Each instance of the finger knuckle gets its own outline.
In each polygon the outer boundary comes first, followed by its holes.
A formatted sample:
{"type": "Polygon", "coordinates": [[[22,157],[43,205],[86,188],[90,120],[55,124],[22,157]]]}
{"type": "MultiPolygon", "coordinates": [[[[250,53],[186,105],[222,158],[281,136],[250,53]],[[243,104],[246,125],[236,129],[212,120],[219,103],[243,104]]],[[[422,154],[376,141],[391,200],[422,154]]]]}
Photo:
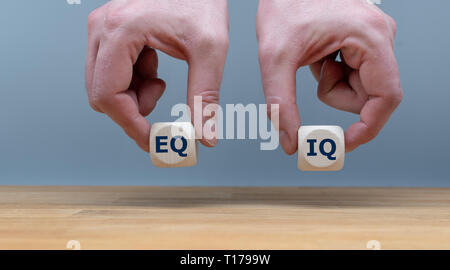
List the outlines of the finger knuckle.
{"type": "Polygon", "coordinates": [[[284,98],[280,96],[276,95],[270,95],[266,97],[266,102],[270,107],[272,110],[272,107],[275,109],[286,111],[287,110],[292,110],[297,108],[297,103],[295,99],[284,98]],[[278,106],[278,108],[276,107],[274,107],[272,106],[278,106]]]}
{"type": "Polygon", "coordinates": [[[89,102],[90,106],[94,111],[102,113],[100,112],[102,112],[101,109],[94,104],[90,102],[90,104],[89,102]]]}
{"type": "Polygon", "coordinates": [[[389,17],[387,14],[388,18],[391,28],[394,38],[396,36],[397,28],[397,24],[395,20],[390,16],[389,17]]]}
{"type": "Polygon", "coordinates": [[[363,16],[363,19],[366,26],[379,30],[383,30],[386,29],[387,25],[387,22],[383,13],[376,11],[373,11],[365,13],[365,16],[363,16]]]}
{"type": "Polygon", "coordinates": [[[379,132],[378,128],[377,128],[373,126],[367,126],[366,130],[365,131],[365,138],[366,138],[365,142],[367,142],[373,140],[377,136],[379,132]]]}
{"type": "Polygon", "coordinates": [[[109,98],[107,95],[101,94],[91,94],[89,98],[89,103],[92,109],[93,109],[96,111],[98,111],[103,107],[109,102],[109,98]]]}
{"type": "Polygon", "coordinates": [[[228,50],[229,44],[229,40],[228,35],[225,31],[217,30],[203,30],[199,35],[199,46],[202,50],[209,51],[222,51],[226,52],[228,50]]]}
{"type": "Polygon", "coordinates": [[[266,39],[268,40],[263,40],[259,42],[258,53],[259,61],[264,64],[267,63],[278,63],[285,59],[286,53],[286,49],[285,51],[283,44],[282,46],[282,42],[275,42],[271,39],[266,39]]]}
{"type": "Polygon", "coordinates": [[[122,26],[126,22],[128,15],[127,16],[128,12],[127,9],[121,8],[111,8],[105,16],[104,21],[105,28],[108,30],[114,30],[122,26]]]}
{"type": "Polygon", "coordinates": [[[395,36],[396,28],[396,24],[394,20],[388,15],[380,11],[372,11],[365,13],[362,17],[362,24],[366,32],[371,34],[373,38],[380,38],[378,39],[387,38],[392,38],[395,36]]]}
{"type": "Polygon", "coordinates": [[[208,90],[203,90],[203,91],[199,93],[202,98],[203,105],[204,104],[219,104],[219,91],[214,89],[206,89],[208,90]]]}
{"type": "Polygon", "coordinates": [[[278,105],[282,103],[283,101],[283,100],[280,96],[276,95],[268,95],[266,98],[266,103],[269,105],[278,105]]]}
{"type": "Polygon", "coordinates": [[[89,14],[88,19],[88,29],[91,29],[97,26],[100,20],[100,13],[101,13],[100,9],[95,9],[89,14]]]}
{"type": "Polygon", "coordinates": [[[136,140],[137,140],[137,134],[135,134],[136,130],[136,128],[139,124],[140,115],[136,115],[135,117],[127,117],[118,122],[119,124],[124,130],[128,135],[130,137],[136,140]]]}
{"type": "Polygon", "coordinates": [[[397,91],[392,91],[390,92],[385,95],[385,99],[392,108],[396,108],[402,102],[403,98],[403,91],[401,90],[395,90],[397,91]]]}
{"type": "Polygon", "coordinates": [[[380,11],[376,10],[370,10],[358,16],[359,28],[362,34],[370,44],[370,46],[384,46],[387,42],[392,43],[394,38],[394,26],[391,26],[390,21],[387,15],[380,11]]]}

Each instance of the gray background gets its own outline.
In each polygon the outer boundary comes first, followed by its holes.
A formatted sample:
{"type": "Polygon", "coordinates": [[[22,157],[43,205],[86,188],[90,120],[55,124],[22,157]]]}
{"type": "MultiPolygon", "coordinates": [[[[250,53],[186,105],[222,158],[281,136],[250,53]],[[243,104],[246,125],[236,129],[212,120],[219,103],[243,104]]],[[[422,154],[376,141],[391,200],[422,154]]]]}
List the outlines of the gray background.
{"type": "MultiPolygon", "coordinates": [[[[297,171],[296,156],[286,156],[280,148],[275,151],[259,151],[259,140],[243,140],[221,141],[215,149],[200,147],[199,164],[194,168],[158,169],[152,165],[148,156],[143,152],[107,117],[90,110],[84,88],[84,63],[87,35],[87,17],[89,12],[107,1],[82,0],[82,5],[68,5],[65,0],[3,0],[0,12],[0,184],[56,185],[268,185],[349,186],[450,186],[449,167],[450,65],[450,0],[419,1],[407,0],[384,0],[380,7],[395,18],[398,24],[396,49],[404,91],[404,101],[376,140],[347,155],[345,169],[336,173],[308,173],[297,171]]],[[[264,103],[256,51],[255,18],[257,1],[230,0],[230,48],[223,83],[221,103],[264,103]]],[[[319,102],[315,95],[316,84],[308,69],[298,71],[298,102],[304,124],[336,124],[346,128],[359,117],[336,111],[319,102]]],[[[149,117],[150,121],[170,121],[170,107],[176,103],[185,102],[187,70],[186,64],[159,53],[160,59],[159,75],[167,82],[167,89],[155,112],[149,117]]]]}

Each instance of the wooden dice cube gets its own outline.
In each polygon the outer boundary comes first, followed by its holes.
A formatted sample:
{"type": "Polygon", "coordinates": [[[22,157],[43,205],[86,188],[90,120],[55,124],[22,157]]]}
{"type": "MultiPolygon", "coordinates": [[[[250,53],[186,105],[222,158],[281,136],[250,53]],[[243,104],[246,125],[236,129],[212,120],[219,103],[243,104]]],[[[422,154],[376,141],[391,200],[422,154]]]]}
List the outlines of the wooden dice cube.
{"type": "Polygon", "coordinates": [[[197,161],[198,149],[197,143],[195,139],[195,133],[193,125],[189,122],[162,122],[158,123],[154,123],[151,128],[150,139],[150,154],[153,164],[158,167],[187,167],[196,165],[197,161]]]}
{"type": "Polygon", "coordinates": [[[303,171],[337,171],[343,168],[345,156],[345,149],[344,132],[340,126],[301,126],[298,131],[298,168],[303,171]]]}

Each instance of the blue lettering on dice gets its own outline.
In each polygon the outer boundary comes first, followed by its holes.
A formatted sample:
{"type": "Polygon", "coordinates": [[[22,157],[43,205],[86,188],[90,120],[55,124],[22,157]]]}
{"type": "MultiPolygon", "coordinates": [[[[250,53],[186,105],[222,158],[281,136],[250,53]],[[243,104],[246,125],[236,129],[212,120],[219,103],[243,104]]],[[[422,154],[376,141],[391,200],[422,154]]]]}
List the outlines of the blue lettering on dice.
{"type": "MultiPolygon", "coordinates": [[[[325,139],[321,141],[319,145],[319,150],[322,155],[327,157],[330,160],[336,160],[336,157],[333,157],[336,151],[336,144],[334,140],[330,139],[325,139]],[[325,149],[325,144],[328,143],[331,145],[331,148],[329,152],[326,152],[325,149]]],[[[310,152],[306,154],[308,155],[306,156],[317,156],[317,154],[315,151],[315,145],[317,141],[318,140],[312,139],[308,139],[307,142],[310,146],[310,152]]]]}
{"type": "MultiPolygon", "coordinates": [[[[172,151],[177,153],[178,155],[182,157],[186,157],[188,155],[185,152],[187,148],[187,141],[184,137],[180,136],[174,136],[170,141],[170,147],[172,151]],[[180,148],[176,148],[176,142],[178,139],[181,140],[182,144],[180,148]]],[[[162,149],[161,146],[166,146],[169,144],[167,143],[168,137],[166,136],[156,136],[156,153],[168,153],[168,149],[162,149]]]]}
{"type": "Polygon", "coordinates": [[[156,136],[156,153],[166,153],[169,151],[166,149],[161,149],[161,146],[166,146],[167,144],[167,142],[163,142],[160,140],[166,140],[169,138],[166,136],[156,136]]]}
{"type": "Polygon", "coordinates": [[[172,151],[177,152],[179,156],[184,157],[188,156],[187,155],[186,153],[182,153],[187,149],[187,141],[184,137],[180,136],[176,136],[172,138],[170,144],[172,151]],[[182,143],[182,144],[181,148],[177,149],[175,144],[177,139],[181,139],[182,143]]]}
{"type": "Polygon", "coordinates": [[[325,139],[320,142],[319,149],[322,155],[327,156],[328,159],[331,160],[336,160],[336,157],[333,157],[333,156],[336,151],[336,144],[334,141],[334,140],[329,139],[325,139]],[[324,146],[326,142],[331,144],[331,148],[329,152],[325,152],[324,146]]]}
{"type": "Polygon", "coordinates": [[[310,152],[306,154],[308,155],[306,156],[317,156],[317,154],[314,149],[314,146],[317,141],[318,140],[312,139],[308,139],[307,141],[310,145],[310,152]]]}

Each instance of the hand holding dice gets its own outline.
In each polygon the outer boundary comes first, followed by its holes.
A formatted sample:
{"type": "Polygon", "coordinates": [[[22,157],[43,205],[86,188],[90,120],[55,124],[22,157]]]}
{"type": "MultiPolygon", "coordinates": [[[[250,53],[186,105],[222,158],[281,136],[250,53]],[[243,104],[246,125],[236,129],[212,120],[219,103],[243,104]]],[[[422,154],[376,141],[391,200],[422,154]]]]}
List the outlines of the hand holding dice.
{"type": "Polygon", "coordinates": [[[345,132],[345,140],[346,152],[350,152],[375,138],[386,123],[403,98],[398,67],[394,53],[394,40],[396,32],[396,25],[393,19],[376,6],[360,0],[317,0],[260,0],[257,16],[257,32],[261,75],[267,104],[280,104],[280,143],[287,154],[293,154],[298,150],[297,133],[301,121],[296,101],[296,75],[299,68],[309,66],[318,83],[317,96],[324,103],[336,109],[360,115],[360,120],[351,125],[345,132]]]}
{"type": "MultiPolygon", "coordinates": [[[[306,0],[260,0],[257,17],[258,56],[267,105],[279,104],[279,136],[281,145],[287,154],[299,152],[299,168],[303,170],[337,170],[343,167],[344,155],[376,137],[402,99],[402,91],[397,64],[393,50],[396,27],[394,20],[375,6],[359,0],[324,1],[306,0]],[[345,142],[343,133],[334,127],[302,127],[298,133],[301,121],[296,102],[296,71],[303,66],[309,66],[318,83],[317,94],[320,100],[331,107],[360,115],[360,120],[349,127],[345,133],[345,142]]],[[[226,0],[205,0],[180,2],[176,0],[157,1],[113,0],[91,13],[88,24],[88,50],[86,60],[86,90],[93,110],[109,115],[144,151],[149,151],[156,166],[170,167],[193,166],[197,160],[196,140],[186,138],[192,127],[186,124],[162,123],[152,128],[145,117],[152,112],[165,89],[165,82],[157,76],[158,63],[157,50],[188,63],[187,105],[192,109],[196,95],[203,98],[203,108],[219,104],[219,93],[228,47],[228,16],[226,0]]],[[[203,145],[211,147],[217,143],[216,139],[199,138],[203,145]]],[[[202,123],[214,122],[215,118],[203,117],[202,123]]]]}
{"type": "MultiPolygon", "coordinates": [[[[193,110],[194,97],[202,96],[203,106],[218,104],[220,86],[228,48],[228,16],[226,0],[215,0],[181,1],[175,0],[153,1],[131,0],[111,0],[90,14],[88,25],[88,50],[86,60],[86,88],[91,107],[96,111],[107,114],[114,121],[145,151],[149,151],[150,124],[145,118],[154,110],[166,87],[165,83],[158,75],[158,58],[157,51],[163,52],[170,56],[188,62],[187,103],[193,110]]],[[[213,147],[216,141],[203,138],[199,141],[206,146],[213,147]]],[[[204,117],[204,122],[211,121],[210,117],[204,117]]]]}

